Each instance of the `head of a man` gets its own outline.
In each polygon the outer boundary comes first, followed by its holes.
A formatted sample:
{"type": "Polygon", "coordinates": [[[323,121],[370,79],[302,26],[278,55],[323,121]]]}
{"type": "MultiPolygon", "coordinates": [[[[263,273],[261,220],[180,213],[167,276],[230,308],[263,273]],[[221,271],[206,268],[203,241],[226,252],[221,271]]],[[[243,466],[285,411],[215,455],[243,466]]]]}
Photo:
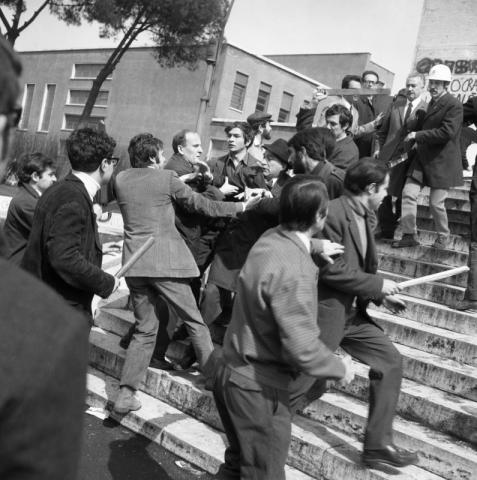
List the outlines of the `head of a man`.
{"type": "Polygon", "coordinates": [[[327,190],[325,185],[315,177],[307,175],[297,175],[286,183],[280,195],[280,223],[285,230],[303,232],[318,233],[323,227],[326,219],[329,201],[327,190]]]}
{"type": "Polygon", "coordinates": [[[429,72],[428,81],[428,90],[433,100],[435,100],[446,92],[452,79],[451,70],[447,65],[441,64],[437,64],[432,67],[429,72]]]}
{"type": "Polygon", "coordinates": [[[234,155],[238,154],[242,152],[248,148],[253,140],[254,135],[252,129],[248,123],[244,122],[235,122],[224,129],[227,137],[227,145],[230,152],[234,155]]]}
{"type": "Polygon", "coordinates": [[[288,141],[289,153],[289,163],[293,168],[294,173],[299,174],[305,174],[309,173],[316,167],[318,163],[327,159],[332,153],[336,143],[335,138],[329,129],[321,127],[306,128],[297,133],[288,141]]]}
{"type": "Polygon", "coordinates": [[[411,102],[415,100],[416,98],[420,97],[423,91],[425,85],[425,81],[423,76],[419,74],[411,75],[407,78],[406,83],[406,95],[407,99],[411,102]]]}
{"type": "Polygon", "coordinates": [[[271,136],[272,128],[270,123],[272,115],[262,112],[255,112],[247,117],[247,122],[251,127],[253,131],[253,136],[260,135],[263,140],[270,140],[271,136]]]}
{"type": "Polygon", "coordinates": [[[8,42],[0,34],[0,178],[2,178],[5,169],[9,143],[10,135],[12,131],[18,124],[21,114],[21,110],[17,103],[20,92],[20,84],[19,80],[22,70],[22,66],[19,58],[13,50],[8,42]]]}
{"type": "Polygon", "coordinates": [[[362,84],[364,88],[378,88],[379,76],[375,71],[369,70],[367,70],[363,72],[362,77],[362,84]]]}
{"type": "Polygon", "coordinates": [[[373,211],[377,210],[387,193],[389,182],[389,175],[387,170],[383,164],[369,157],[364,157],[350,166],[347,170],[344,180],[344,187],[351,196],[359,197],[361,201],[368,209],[373,211]]]}
{"type": "Polygon", "coordinates": [[[146,168],[150,167],[156,169],[162,169],[165,163],[165,158],[163,154],[163,142],[159,139],[150,133],[140,133],[131,138],[128,148],[128,152],[131,165],[134,168],[146,168]]]}
{"type": "Polygon", "coordinates": [[[66,149],[71,166],[73,170],[90,174],[96,172],[100,185],[103,185],[108,183],[118,162],[118,158],[113,156],[113,152],[116,145],[115,140],[104,132],[89,128],[82,128],[72,132],[66,141],[66,149]]]}
{"type": "MultiPolygon", "coordinates": [[[[346,89],[360,89],[362,85],[361,84],[361,77],[358,75],[346,75],[342,80],[341,84],[341,88],[346,89]]],[[[350,103],[358,101],[359,97],[360,96],[354,95],[345,95],[346,101],[347,99],[350,103]]]]}
{"type": "Polygon", "coordinates": [[[195,164],[200,161],[201,156],[203,152],[201,141],[200,137],[198,133],[190,130],[182,130],[173,137],[172,147],[174,152],[181,155],[191,164],[195,164]]]}
{"type": "Polygon", "coordinates": [[[288,169],[288,159],[289,155],[287,142],[283,139],[276,139],[273,143],[263,146],[265,151],[264,156],[268,162],[269,167],[270,171],[269,178],[277,178],[284,171],[288,169]]]}
{"type": "Polygon", "coordinates": [[[348,108],[343,105],[339,104],[332,104],[326,111],[325,115],[327,128],[332,132],[336,140],[340,140],[346,137],[347,133],[351,126],[353,121],[353,117],[351,113],[348,108]]]}
{"type": "Polygon", "coordinates": [[[18,174],[19,183],[24,185],[28,184],[34,187],[38,191],[42,193],[56,181],[55,163],[53,159],[39,152],[25,154],[19,159],[18,174]]]}

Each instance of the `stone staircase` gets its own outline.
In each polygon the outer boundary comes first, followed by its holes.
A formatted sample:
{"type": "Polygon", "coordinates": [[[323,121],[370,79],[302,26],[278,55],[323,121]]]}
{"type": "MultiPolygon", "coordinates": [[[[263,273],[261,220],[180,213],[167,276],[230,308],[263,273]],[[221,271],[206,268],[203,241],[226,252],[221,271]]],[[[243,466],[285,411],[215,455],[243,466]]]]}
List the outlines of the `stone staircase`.
{"type": "MultiPolygon", "coordinates": [[[[394,426],[396,445],[420,451],[419,465],[398,469],[392,467],[370,470],[363,467],[359,461],[367,412],[368,367],[357,363],[356,379],[346,387],[332,386],[325,395],[305,408],[294,420],[287,470],[287,479],[343,480],[347,478],[361,480],[389,479],[404,480],[477,480],[477,315],[453,310],[452,305],[462,297],[466,283],[466,274],[445,281],[408,288],[402,296],[408,306],[401,318],[379,307],[371,306],[369,312],[395,343],[404,358],[404,378],[394,426]]],[[[202,377],[196,371],[170,372],[149,368],[140,396],[143,409],[117,419],[126,426],[148,437],[209,472],[215,473],[223,459],[225,444],[224,436],[211,393],[204,390],[202,377]]],[[[400,281],[467,264],[469,221],[468,184],[465,188],[453,189],[447,203],[453,235],[447,251],[439,251],[430,247],[434,240],[425,191],[419,201],[419,219],[421,246],[410,249],[393,249],[389,243],[378,243],[381,273],[386,277],[400,281]]],[[[124,289],[115,293],[103,306],[91,334],[90,369],[88,381],[88,400],[93,406],[107,407],[114,401],[125,353],[118,345],[119,339],[134,320],[132,313],[125,308],[128,291],[124,289]]]]}

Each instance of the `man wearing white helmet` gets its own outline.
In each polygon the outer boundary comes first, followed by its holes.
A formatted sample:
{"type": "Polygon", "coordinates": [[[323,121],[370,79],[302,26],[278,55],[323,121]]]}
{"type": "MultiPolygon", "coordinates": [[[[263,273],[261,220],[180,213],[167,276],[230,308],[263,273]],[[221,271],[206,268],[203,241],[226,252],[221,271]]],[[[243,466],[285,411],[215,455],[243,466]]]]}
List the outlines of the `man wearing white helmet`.
{"type": "Polygon", "coordinates": [[[426,186],[430,187],[429,205],[437,234],[433,247],[442,249],[446,248],[450,232],[445,204],[449,189],[463,184],[462,165],[460,147],[460,136],[462,127],[463,109],[462,104],[447,91],[449,85],[452,79],[450,69],[446,65],[440,64],[432,67],[429,73],[428,82],[428,88],[431,98],[427,112],[420,112],[416,130],[407,135],[405,142],[415,142],[416,155],[411,165],[403,191],[401,224],[403,235],[401,240],[394,242],[393,247],[409,247],[418,245],[416,221],[417,211],[417,199],[422,187],[426,186]]]}

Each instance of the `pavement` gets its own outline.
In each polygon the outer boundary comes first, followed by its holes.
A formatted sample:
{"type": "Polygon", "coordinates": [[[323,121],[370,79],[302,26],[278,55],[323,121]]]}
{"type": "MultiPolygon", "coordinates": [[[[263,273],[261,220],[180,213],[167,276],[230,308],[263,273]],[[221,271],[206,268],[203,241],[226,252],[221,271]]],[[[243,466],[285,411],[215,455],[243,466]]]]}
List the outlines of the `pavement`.
{"type": "Polygon", "coordinates": [[[142,436],[138,435],[118,424],[115,420],[108,418],[104,419],[85,413],[84,424],[84,436],[83,447],[78,476],[78,480],[203,480],[212,480],[214,477],[200,470],[142,436]],[[179,462],[182,467],[178,466],[175,462],[179,462]]]}

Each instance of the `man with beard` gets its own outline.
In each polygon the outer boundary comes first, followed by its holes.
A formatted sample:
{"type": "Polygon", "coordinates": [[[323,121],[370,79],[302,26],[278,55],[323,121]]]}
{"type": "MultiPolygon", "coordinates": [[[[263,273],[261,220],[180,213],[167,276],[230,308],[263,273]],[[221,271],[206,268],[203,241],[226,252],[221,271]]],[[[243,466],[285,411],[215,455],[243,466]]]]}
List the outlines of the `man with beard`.
{"type": "MultiPolygon", "coordinates": [[[[1,480],[75,480],[80,453],[84,410],[89,328],[82,315],[67,305],[59,295],[46,285],[1,257],[0,262],[0,303],[2,321],[0,321],[0,382],[2,389],[0,396],[0,476],[1,480]]],[[[20,118],[20,112],[16,104],[20,89],[19,78],[22,68],[20,61],[6,40],[0,35],[0,178],[5,170],[9,139],[20,118]]],[[[0,229],[0,245],[2,245],[3,233],[0,229]]]]}
{"type": "Polygon", "coordinates": [[[332,199],[339,197],[343,192],[343,181],[345,173],[342,169],[336,167],[327,160],[331,156],[336,144],[335,138],[329,129],[317,127],[315,128],[309,128],[298,132],[288,142],[290,153],[289,161],[292,166],[295,174],[309,174],[318,178],[326,185],[329,198],[332,199]]]}

